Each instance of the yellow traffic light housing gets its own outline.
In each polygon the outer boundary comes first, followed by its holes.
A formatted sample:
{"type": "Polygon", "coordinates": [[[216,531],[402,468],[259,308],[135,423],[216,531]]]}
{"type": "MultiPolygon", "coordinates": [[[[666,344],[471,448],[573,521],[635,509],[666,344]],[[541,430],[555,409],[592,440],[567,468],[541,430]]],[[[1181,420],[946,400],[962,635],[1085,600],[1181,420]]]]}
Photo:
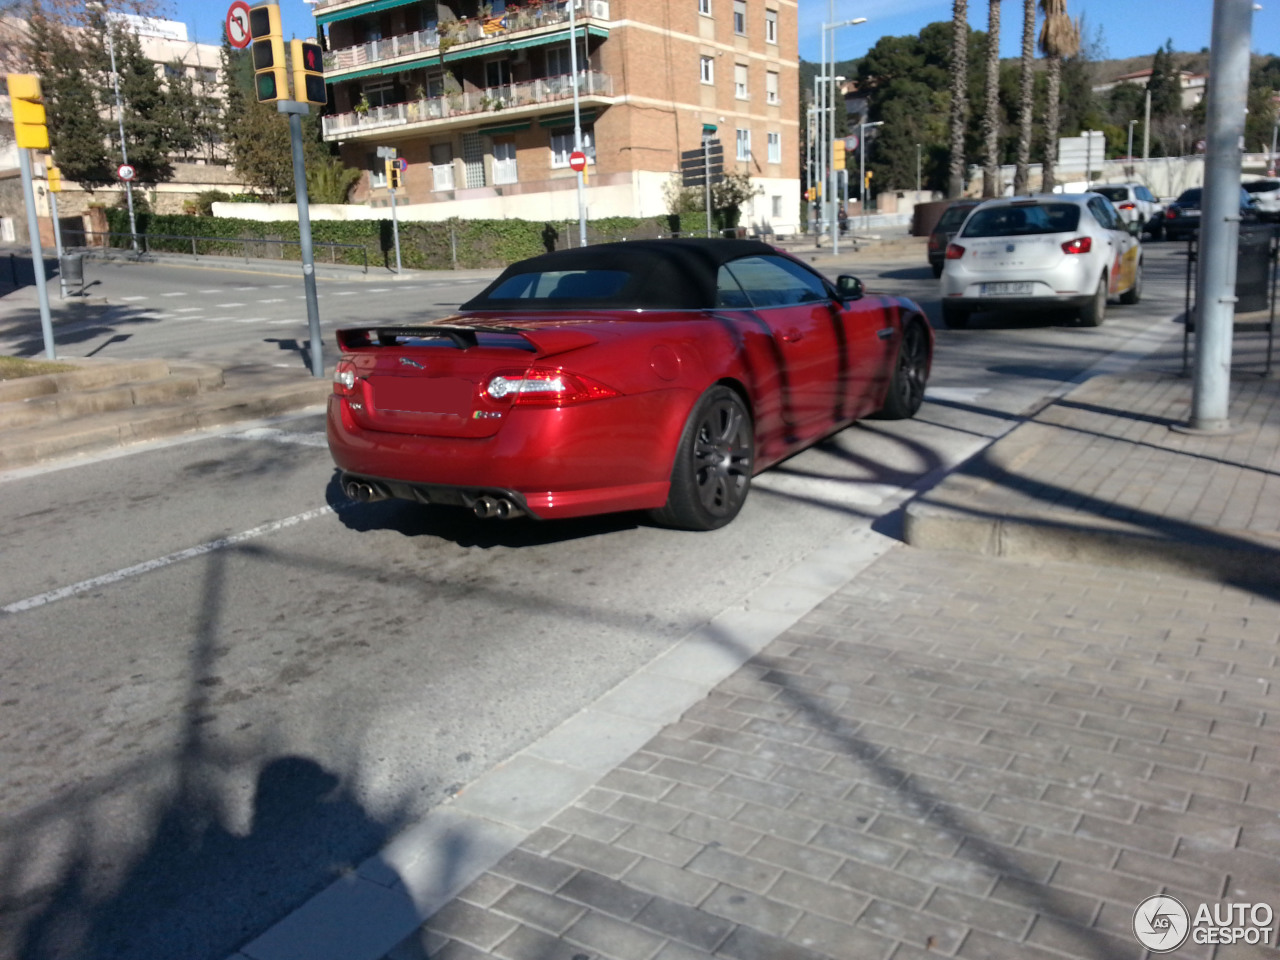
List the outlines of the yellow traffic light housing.
{"type": "Polygon", "coordinates": [[[386,175],[388,188],[392,190],[397,190],[401,188],[401,171],[399,167],[399,161],[396,159],[389,159],[385,161],[386,165],[386,175]]]}
{"type": "Polygon", "coordinates": [[[832,154],[833,162],[833,169],[842,170],[846,168],[846,145],[844,139],[835,139],[833,142],[833,150],[832,154]]]}
{"type": "Polygon", "coordinates": [[[250,9],[250,27],[252,60],[255,76],[255,91],[258,102],[269,102],[289,99],[288,79],[279,8],[277,4],[264,4],[250,9]]]}
{"type": "Polygon", "coordinates": [[[316,43],[293,39],[291,45],[294,96],[295,100],[311,104],[322,105],[327,104],[327,93],[323,65],[323,51],[320,45],[316,43]]]}
{"type": "Polygon", "coordinates": [[[57,167],[49,166],[46,172],[48,188],[50,191],[56,193],[61,191],[61,172],[57,167]]]}
{"type": "Polygon", "coordinates": [[[15,137],[18,148],[48,150],[50,145],[47,126],[47,118],[39,77],[33,74],[8,74],[8,89],[12,107],[15,137]]]}

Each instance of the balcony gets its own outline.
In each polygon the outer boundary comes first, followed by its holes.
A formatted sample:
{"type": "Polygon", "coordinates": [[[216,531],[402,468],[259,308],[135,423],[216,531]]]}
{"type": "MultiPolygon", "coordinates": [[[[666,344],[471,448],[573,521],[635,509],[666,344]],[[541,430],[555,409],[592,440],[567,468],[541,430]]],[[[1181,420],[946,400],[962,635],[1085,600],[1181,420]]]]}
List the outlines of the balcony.
{"type": "MultiPolygon", "coordinates": [[[[328,140],[356,139],[366,134],[384,133],[390,129],[438,125],[441,121],[454,120],[448,126],[458,126],[484,118],[502,117],[523,118],[545,112],[547,105],[560,105],[572,101],[575,84],[570,74],[525,82],[370,108],[365,111],[328,115],[322,118],[324,137],[328,140]]],[[[610,75],[593,71],[579,72],[577,85],[579,98],[590,98],[597,103],[612,97],[613,85],[610,75]]]]}
{"type": "MultiPolygon", "coordinates": [[[[423,57],[453,50],[455,56],[473,44],[482,44],[487,48],[492,40],[526,34],[567,23],[569,18],[568,2],[543,2],[508,8],[501,16],[448,21],[433,29],[381,39],[331,51],[325,55],[325,68],[331,82],[341,81],[341,72],[375,64],[385,65],[401,59],[416,61],[423,57]]],[[[602,20],[609,20],[609,0],[575,0],[576,18],[602,20]]]]}

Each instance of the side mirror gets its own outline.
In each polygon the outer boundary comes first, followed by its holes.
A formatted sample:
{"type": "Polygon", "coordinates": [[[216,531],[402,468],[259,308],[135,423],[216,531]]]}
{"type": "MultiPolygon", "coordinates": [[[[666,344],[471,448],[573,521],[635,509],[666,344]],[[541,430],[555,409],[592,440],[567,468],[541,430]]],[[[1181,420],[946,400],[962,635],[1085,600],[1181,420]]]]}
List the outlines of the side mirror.
{"type": "Polygon", "coordinates": [[[836,286],[840,299],[846,301],[860,299],[864,294],[864,288],[862,282],[857,278],[850,275],[840,275],[837,279],[836,286]]]}

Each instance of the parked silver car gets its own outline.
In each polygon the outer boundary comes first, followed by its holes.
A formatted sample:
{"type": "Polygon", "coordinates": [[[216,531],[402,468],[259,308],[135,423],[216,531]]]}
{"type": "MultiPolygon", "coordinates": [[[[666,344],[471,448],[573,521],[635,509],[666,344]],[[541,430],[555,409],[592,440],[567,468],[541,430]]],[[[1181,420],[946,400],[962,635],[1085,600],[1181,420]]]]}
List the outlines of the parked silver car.
{"type": "Polygon", "coordinates": [[[1267,221],[1280,221],[1280,179],[1266,178],[1243,183],[1242,187],[1254,200],[1259,219],[1267,221]]]}
{"type": "Polygon", "coordinates": [[[1115,295],[1122,304],[1138,303],[1142,288],[1142,249],[1137,237],[1140,225],[1123,223],[1110,201],[1095,192],[988,200],[971,212],[948,248],[942,280],[942,317],[947,327],[965,327],[971,314],[980,311],[1040,310],[1047,308],[1074,308],[1084,326],[1096,326],[1103,321],[1108,300],[1115,295]]]}

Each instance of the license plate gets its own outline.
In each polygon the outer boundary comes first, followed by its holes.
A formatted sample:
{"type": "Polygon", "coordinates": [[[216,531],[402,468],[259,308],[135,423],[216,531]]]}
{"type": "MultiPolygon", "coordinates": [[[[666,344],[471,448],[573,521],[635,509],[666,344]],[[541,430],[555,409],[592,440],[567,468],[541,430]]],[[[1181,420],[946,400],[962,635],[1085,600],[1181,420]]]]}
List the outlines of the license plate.
{"type": "Polygon", "coordinates": [[[422,377],[379,377],[372,380],[374,405],[382,412],[402,412],[464,416],[470,414],[475,388],[471,382],[459,379],[422,377]]]}
{"type": "Polygon", "coordinates": [[[982,284],[982,295],[987,296],[1000,296],[1031,295],[1034,284],[1028,282],[997,282],[982,284]]]}

